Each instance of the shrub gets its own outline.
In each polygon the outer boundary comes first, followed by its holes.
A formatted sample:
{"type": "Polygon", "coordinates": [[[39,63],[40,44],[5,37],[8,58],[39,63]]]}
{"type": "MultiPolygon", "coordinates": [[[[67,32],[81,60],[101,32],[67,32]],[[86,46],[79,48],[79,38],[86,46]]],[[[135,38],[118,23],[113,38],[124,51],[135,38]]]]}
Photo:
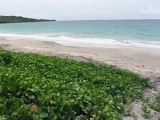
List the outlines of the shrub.
{"type": "Polygon", "coordinates": [[[8,63],[9,65],[12,61],[12,55],[11,54],[7,52],[8,53],[5,52],[0,55],[1,62],[2,62],[7,65],[8,63]]]}

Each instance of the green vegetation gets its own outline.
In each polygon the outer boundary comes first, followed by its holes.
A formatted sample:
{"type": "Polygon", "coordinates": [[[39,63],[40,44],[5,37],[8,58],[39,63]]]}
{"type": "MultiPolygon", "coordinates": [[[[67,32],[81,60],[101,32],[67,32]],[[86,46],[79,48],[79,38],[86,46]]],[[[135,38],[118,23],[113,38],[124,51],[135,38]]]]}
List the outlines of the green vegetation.
{"type": "Polygon", "coordinates": [[[0,23],[15,23],[28,22],[37,22],[50,21],[56,21],[54,20],[39,19],[29,18],[18,16],[0,16],[0,23]]]}
{"type": "Polygon", "coordinates": [[[160,112],[160,93],[155,99],[154,101],[149,104],[150,108],[158,112],[160,112]]]}
{"type": "Polygon", "coordinates": [[[144,105],[146,106],[143,106],[142,111],[143,109],[143,114],[144,118],[150,118],[151,116],[151,109],[149,109],[148,105],[144,105]]]}
{"type": "Polygon", "coordinates": [[[120,120],[127,110],[128,115],[128,107],[133,100],[143,98],[143,90],[150,85],[147,79],[142,78],[128,71],[121,70],[114,67],[101,65],[92,63],[82,62],[78,62],[74,60],[48,56],[43,56],[34,54],[30,54],[9,52],[1,50],[0,53],[0,113],[0,119],[7,120],[85,120],[89,119],[102,120],[120,120]]]}
{"type": "Polygon", "coordinates": [[[146,118],[150,118],[152,116],[151,111],[151,110],[155,110],[153,111],[160,113],[160,94],[158,95],[153,99],[155,100],[149,99],[146,100],[144,105],[142,109],[144,113],[144,117],[146,118]]]}

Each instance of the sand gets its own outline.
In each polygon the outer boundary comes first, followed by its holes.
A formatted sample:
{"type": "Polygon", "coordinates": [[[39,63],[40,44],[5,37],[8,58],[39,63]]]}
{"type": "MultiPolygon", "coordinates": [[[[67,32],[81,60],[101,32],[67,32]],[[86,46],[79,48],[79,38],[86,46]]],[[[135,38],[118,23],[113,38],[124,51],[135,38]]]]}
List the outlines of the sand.
{"type": "MultiPolygon", "coordinates": [[[[53,42],[38,40],[27,39],[23,39],[7,38],[1,37],[0,40],[0,46],[4,49],[18,52],[35,53],[46,55],[54,55],[62,57],[67,57],[72,58],[78,60],[84,60],[97,62],[111,65],[116,66],[122,69],[126,69],[138,74],[142,76],[151,78],[151,81],[157,85],[157,90],[151,89],[147,89],[149,90],[145,92],[146,95],[151,97],[156,94],[160,91],[160,51],[155,49],[148,49],[132,47],[107,48],[100,48],[86,47],[82,47],[64,46],[53,42]]],[[[132,120],[136,115],[136,119],[142,120],[143,118],[141,113],[142,113],[141,109],[142,103],[140,102],[135,102],[133,105],[133,116],[124,118],[124,120],[132,120]]],[[[157,118],[160,117],[159,115],[157,118]]],[[[154,116],[153,119],[155,119],[154,116]]]]}
{"type": "Polygon", "coordinates": [[[35,53],[43,54],[48,55],[54,55],[71,57],[77,59],[90,60],[106,64],[117,66],[117,67],[129,70],[144,76],[146,77],[150,77],[160,79],[160,51],[145,49],[129,47],[111,48],[103,48],[83,47],[63,46],[64,45],[57,44],[53,42],[36,40],[27,39],[23,39],[3,38],[1,36],[0,41],[0,46],[8,50],[19,51],[35,53]]]}

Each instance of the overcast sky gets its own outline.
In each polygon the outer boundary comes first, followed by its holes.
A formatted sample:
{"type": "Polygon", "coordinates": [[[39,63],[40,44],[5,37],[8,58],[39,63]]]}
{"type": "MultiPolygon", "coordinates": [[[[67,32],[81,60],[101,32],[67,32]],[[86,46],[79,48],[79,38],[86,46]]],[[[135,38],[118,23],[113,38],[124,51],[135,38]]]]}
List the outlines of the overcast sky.
{"type": "Polygon", "coordinates": [[[51,19],[54,18],[58,20],[82,20],[113,19],[160,19],[160,0],[0,0],[0,15],[16,15],[29,17],[42,18],[47,18],[51,19]]]}

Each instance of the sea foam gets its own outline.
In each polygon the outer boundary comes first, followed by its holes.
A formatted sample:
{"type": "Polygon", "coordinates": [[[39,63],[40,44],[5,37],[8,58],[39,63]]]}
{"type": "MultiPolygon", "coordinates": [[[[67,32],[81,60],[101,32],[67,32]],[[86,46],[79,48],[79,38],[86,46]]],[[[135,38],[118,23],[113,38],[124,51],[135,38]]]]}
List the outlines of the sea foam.
{"type": "Polygon", "coordinates": [[[45,41],[55,42],[56,43],[67,46],[87,47],[91,47],[108,48],[127,47],[132,47],[149,48],[153,48],[160,49],[160,43],[158,40],[157,42],[153,41],[146,41],[128,40],[121,40],[111,39],[93,38],[79,38],[75,37],[61,36],[49,36],[42,34],[44,35],[31,35],[13,34],[8,34],[0,33],[0,37],[6,37],[6,38],[11,40],[14,39],[31,39],[45,41]]]}

